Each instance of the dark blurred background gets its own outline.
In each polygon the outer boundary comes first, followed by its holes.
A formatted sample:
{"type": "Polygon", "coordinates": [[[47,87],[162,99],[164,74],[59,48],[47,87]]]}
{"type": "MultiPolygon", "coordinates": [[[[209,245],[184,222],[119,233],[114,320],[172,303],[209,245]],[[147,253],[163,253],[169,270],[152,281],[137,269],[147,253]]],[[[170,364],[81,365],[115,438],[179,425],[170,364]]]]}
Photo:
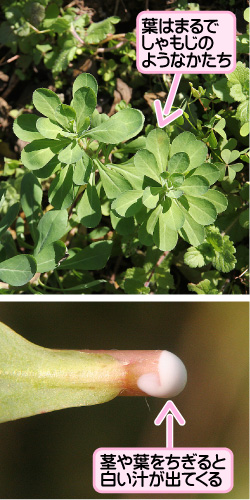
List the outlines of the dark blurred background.
{"type": "MultiPolygon", "coordinates": [[[[248,486],[249,457],[248,452],[248,370],[249,366],[248,341],[248,304],[243,302],[155,303],[119,303],[113,302],[79,303],[2,303],[0,309],[0,320],[32,342],[51,348],[100,349],[167,349],[179,356],[187,367],[188,383],[185,389],[174,401],[186,420],[184,428],[175,423],[174,446],[227,447],[233,451],[235,459],[235,485],[233,491],[218,498],[249,499],[248,486]]],[[[101,405],[63,410],[0,425],[0,498],[107,498],[92,489],[92,453],[98,447],[165,446],[165,424],[157,428],[153,422],[166,400],[138,397],[131,398],[120,397],[101,405]]],[[[148,498],[148,495],[113,495],[113,498],[148,498]]],[[[192,498],[208,498],[203,495],[197,495],[192,498]]],[[[185,495],[175,495],[175,498],[185,498],[185,495]]],[[[160,498],[170,498],[168,494],[160,498]]]]}

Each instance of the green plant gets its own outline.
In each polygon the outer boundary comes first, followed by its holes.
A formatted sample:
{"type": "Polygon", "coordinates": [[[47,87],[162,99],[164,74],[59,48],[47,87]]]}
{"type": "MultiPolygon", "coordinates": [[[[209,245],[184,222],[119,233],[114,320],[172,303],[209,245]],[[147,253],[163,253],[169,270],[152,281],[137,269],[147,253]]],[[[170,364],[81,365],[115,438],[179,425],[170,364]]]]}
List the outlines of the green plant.
{"type": "Polygon", "coordinates": [[[114,25],[119,22],[119,18],[114,16],[96,23],[92,21],[86,12],[74,7],[63,9],[61,0],[44,0],[37,2],[30,0],[14,0],[10,2],[4,1],[2,7],[7,21],[1,22],[0,43],[8,47],[12,53],[18,55],[15,73],[22,81],[30,75],[28,71],[32,64],[37,65],[42,61],[47,69],[51,70],[53,76],[56,80],[57,87],[62,86],[62,80],[58,77],[62,72],[67,70],[70,64],[75,58],[85,54],[95,54],[96,46],[109,35],[115,32],[114,25]]]}

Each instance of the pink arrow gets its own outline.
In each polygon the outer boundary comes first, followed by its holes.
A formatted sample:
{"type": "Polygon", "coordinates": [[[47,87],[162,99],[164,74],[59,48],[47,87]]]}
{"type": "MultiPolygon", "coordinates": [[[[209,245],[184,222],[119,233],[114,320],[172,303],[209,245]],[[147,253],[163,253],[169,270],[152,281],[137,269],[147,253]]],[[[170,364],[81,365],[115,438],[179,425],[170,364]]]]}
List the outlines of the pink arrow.
{"type": "Polygon", "coordinates": [[[170,114],[171,109],[179,84],[182,74],[180,73],[176,73],[173,80],[163,111],[162,109],[160,100],[156,99],[154,102],[155,109],[158,125],[161,129],[162,128],[169,124],[183,114],[183,110],[179,109],[170,114]],[[164,117],[165,114],[165,119],[164,117]]]}
{"type": "Polygon", "coordinates": [[[185,425],[186,422],[182,415],[175,405],[171,400],[168,400],[154,421],[154,424],[158,426],[162,423],[165,418],[166,418],[166,447],[169,448],[173,448],[173,417],[175,417],[177,421],[181,426],[185,425]],[[171,412],[170,414],[168,413],[171,412]]]}

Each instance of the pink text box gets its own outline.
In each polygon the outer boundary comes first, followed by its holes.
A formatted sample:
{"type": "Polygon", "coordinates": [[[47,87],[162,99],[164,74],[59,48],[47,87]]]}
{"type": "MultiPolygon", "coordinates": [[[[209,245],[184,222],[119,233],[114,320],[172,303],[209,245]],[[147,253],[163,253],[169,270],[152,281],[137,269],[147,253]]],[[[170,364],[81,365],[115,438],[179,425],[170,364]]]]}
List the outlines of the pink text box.
{"type": "Polygon", "coordinates": [[[218,73],[231,73],[236,68],[236,19],[234,14],[228,11],[141,11],[137,17],[136,27],[137,49],[136,62],[138,71],[145,74],[186,73],[207,73],[211,74],[218,73]]]}
{"type": "Polygon", "coordinates": [[[233,452],[227,448],[149,448],[98,448],[93,455],[93,488],[100,493],[165,493],[186,493],[228,493],[233,487],[233,452]]]}

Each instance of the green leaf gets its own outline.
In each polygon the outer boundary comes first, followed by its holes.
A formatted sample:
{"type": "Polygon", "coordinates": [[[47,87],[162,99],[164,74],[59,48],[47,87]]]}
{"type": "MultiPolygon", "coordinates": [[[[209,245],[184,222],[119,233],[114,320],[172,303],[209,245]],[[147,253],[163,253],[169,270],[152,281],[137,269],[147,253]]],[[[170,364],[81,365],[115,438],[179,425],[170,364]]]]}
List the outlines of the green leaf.
{"type": "Polygon", "coordinates": [[[8,210],[7,212],[0,221],[0,239],[3,235],[11,225],[13,223],[17,216],[20,208],[20,204],[18,203],[14,203],[16,204],[11,205],[8,210]]]}
{"type": "Polygon", "coordinates": [[[120,19],[121,18],[114,16],[107,18],[102,21],[95,23],[90,24],[90,25],[87,30],[87,34],[85,38],[85,42],[89,44],[97,44],[101,41],[105,39],[108,34],[111,34],[115,32],[115,30],[113,24],[119,23],[120,19]]]}
{"type": "Polygon", "coordinates": [[[137,171],[134,164],[131,161],[117,165],[113,164],[107,164],[106,166],[111,168],[119,173],[130,183],[133,188],[137,190],[142,189],[143,185],[143,179],[140,174],[139,175],[137,171]]]}
{"type": "Polygon", "coordinates": [[[58,125],[54,124],[49,118],[39,118],[37,121],[36,125],[37,129],[43,137],[50,139],[56,139],[58,135],[59,134],[63,133],[63,129],[58,125]]]}
{"type": "Polygon", "coordinates": [[[64,261],[60,264],[60,269],[66,269],[89,270],[96,270],[104,268],[110,256],[112,248],[112,241],[107,240],[107,241],[96,242],[91,244],[87,247],[72,256],[71,255],[64,261]]]}
{"type": "Polygon", "coordinates": [[[249,208],[245,209],[240,215],[239,220],[240,225],[244,228],[247,229],[249,229],[249,208]]]}
{"type": "Polygon", "coordinates": [[[61,150],[58,156],[58,160],[63,163],[70,164],[74,163],[80,160],[83,155],[83,150],[80,146],[76,140],[72,140],[72,141],[66,148],[61,150]]]}
{"type": "Polygon", "coordinates": [[[88,183],[92,169],[93,163],[90,157],[86,154],[84,150],[83,149],[83,154],[81,159],[77,161],[74,167],[73,180],[74,184],[79,185],[83,185],[87,183],[88,183]]]}
{"type": "Polygon", "coordinates": [[[42,211],[41,206],[43,193],[42,188],[38,180],[35,175],[31,172],[27,172],[22,178],[21,187],[21,202],[22,208],[26,216],[26,219],[29,225],[29,228],[34,242],[36,242],[38,237],[37,229],[36,227],[42,211]]]}
{"type": "Polygon", "coordinates": [[[161,129],[156,128],[149,133],[146,139],[146,149],[153,153],[156,159],[158,166],[159,170],[162,172],[166,170],[167,161],[170,147],[170,143],[168,135],[161,129]]]}
{"type": "Polygon", "coordinates": [[[97,193],[96,187],[88,184],[86,189],[80,201],[77,206],[77,214],[81,224],[86,227],[96,227],[99,223],[102,217],[100,200],[97,193]]]}
{"type": "Polygon", "coordinates": [[[146,226],[147,225],[147,221],[145,221],[140,225],[139,229],[138,234],[139,241],[144,245],[152,247],[154,243],[152,235],[148,233],[146,226]]]}
{"type": "Polygon", "coordinates": [[[108,198],[113,199],[118,197],[122,193],[131,189],[131,186],[127,180],[122,177],[119,173],[108,168],[100,162],[98,160],[97,164],[103,186],[106,194],[108,198]]]}
{"type": "Polygon", "coordinates": [[[150,214],[147,220],[145,228],[150,235],[153,235],[154,231],[156,225],[160,215],[162,211],[162,206],[159,204],[150,214]]]}
{"type": "Polygon", "coordinates": [[[72,204],[74,200],[73,172],[73,165],[68,165],[62,169],[56,176],[53,180],[50,186],[48,193],[49,201],[51,205],[55,208],[59,210],[68,208],[72,204]]]}
{"type": "Polygon", "coordinates": [[[179,231],[180,236],[186,241],[192,245],[196,247],[202,243],[203,243],[205,234],[203,226],[202,226],[195,221],[194,220],[188,213],[185,213],[185,221],[182,228],[179,231]]]}
{"type": "Polygon", "coordinates": [[[171,229],[167,226],[165,222],[165,218],[163,213],[162,212],[159,216],[159,217],[154,230],[153,237],[154,242],[160,250],[164,251],[168,251],[172,250],[176,246],[178,239],[178,234],[176,230],[171,229]]]}
{"type": "Polygon", "coordinates": [[[218,191],[213,189],[209,189],[202,197],[202,199],[205,199],[211,202],[215,207],[217,211],[217,213],[220,213],[226,210],[228,202],[226,196],[222,193],[218,191]]]}
{"type": "Polygon", "coordinates": [[[86,132],[85,135],[89,137],[92,137],[97,140],[109,144],[116,144],[130,139],[138,134],[142,129],[144,122],[144,117],[141,111],[134,109],[128,108],[120,111],[112,116],[106,121],[102,123],[98,126],[86,132]]]}
{"type": "Polygon", "coordinates": [[[56,172],[61,169],[62,166],[58,159],[58,156],[56,155],[43,167],[40,169],[36,169],[35,174],[35,176],[42,179],[46,179],[56,172]]]}
{"type": "Polygon", "coordinates": [[[35,107],[39,112],[52,120],[52,121],[55,120],[55,111],[57,107],[61,104],[61,102],[58,96],[52,91],[48,89],[44,88],[41,88],[34,91],[33,96],[33,103],[35,107]]]}
{"type": "Polygon", "coordinates": [[[188,202],[189,206],[188,211],[192,218],[198,223],[204,225],[209,225],[213,223],[217,217],[217,212],[215,207],[210,201],[206,200],[206,199],[189,196],[188,198],[188,202]]]}
{"type": "MultiPolygon", "coordinates": [[[[32,256],[23,254],[11,258],[4,261],[0,263],[0,279],[5,282],[12,286],[22,286],[28,282],[33,277],[36,272],[36,261],[32,256]]],[[[1,409],[0,412],[1,415],[1,409]]]]}
{"type": "Polygon", "coordinates": [[[173,173],[177,172],[181,174],[183,173],[188,169],[190,161],[189,162],[189,157],[187,153],[179,152],[180,153],[175,153],[170,159],[168,163],[168,172],[172,174],[173,173]]]}
{"type": "Polygon", "coordinates": [[[113,229],[119,234],[124,235],[126,236],[134,232],[135,226],[134,219],[133,217],[129,218],[120,217],[115,211],[111,210],[110,213],[110,218],[113,229]]]}
{"type": "Polygon", "coordinates": [[[36,257],[37,267],[37,272],[41,273],[48,272],[54,270],[57,266],[59,262],[65,255],[66,251],[66,245],[60,240],[46,246],[41,251],[36,257]]]}
{"type": "Polygon", "coordinates": [[[151,209],[155,208],[159,200],[159,194],[162,189],[163,188],[158,188],[149,186],[148,185],[144,191],[143,190],[143,195],[142,202],[144,206],[150,209],[151,209]]]}
{"type": "Polygon", "coordinates": [[[134,158],[134,161],[137,173],[139,174],[141,178],[146,177],[148,177],[155,180],[156,182],[160,184],[160,177],[161,171],[158,165],[154,155],[150,152],[146,150],[141,150],[136,153],[136,154],[134,158]]]}
{"type": "Polygon", "coordinates": [[[235,268],[236,258],[233,256],[236,251],[234,246],[227,235],[226,234],[223,238],[223,246],[221,251],[215,251],[215,256],[212,260],[212,263],[215,268],[219,271],[221,271],[227,273],[234,269],[235,268]]]}
{"type": "Polygon", "coordinates": [[[213,283],[208,279],[205,279],[201,281],[197,284],[188,284],[188,290],[192,292],[194,292],[198,294],[220,294],[220,293],[213,283]]]}
{"type": "Polygon", "coordinates": [[[213,131],[212,129],[207,140],[209,144],[212,149],[216,149],[218,144],[217,141],[217,140],[213,131]]]}
{"type": "Polygon", "coordinates": [[[239,121],[240,119],[241,125],[242,125],[246,123],[248,124],[249,116],[250,101],[248,99],[241,103],[240,103],[237,109],[235,116],[239,121]]]}
{"type": "Polygon", "coordinates": [[[132,267],[134,268],[129,268],[125,273],[124,277],[124,281],[121,285],[121,286],[127,294],[146,294],[150,293],[150,289],[149,287],[145,287],[144,284],[147,280],[147,276],[145,272],[142,268],[136,267],[132,267]]]}
{"type": "Polygon", "coordinates": [[[114,210],[121,216],[129,217],[133,216],[140,210],[142,206],[142,202],[141,197],[142,199],[143,191],[141,190],[130,190],[120,195],[112,204],[112,209],[114,210]]]}
{"type": "Polygon", "coordinates": [[[88,87],[91,88],[94,92],[97,97],[98,87],[98,85],[96,80],[93,75],[92,75],[88,73],[82,73],[76,78],[73,84],[73,96],[80,88],[84,87],[88,87]]]}
{"type": "Polygon", "coordinates": [[[61,103],[56,109],[55,112],[55,120],[65,129],[69,129],[70,125],[71,122],[75,121],[76,117],[76,113],[74,109],[70,106],[61,103]]]}
{"type": "Polygon", "coordinates": [[[187,249],[187,251],[184,256],[184,263],[190,267],[191,268],[203,267],[206,263],[206,261],[202,250],[200,250],[201,245],[200,247],[196,248],[192,246],[187,249]]]}
{"type": "Polygon", "coordinates": [[[30,142],[37,139],[42,139],[42,138],[41,134],[37,131],[36,125],[39,118],[39,117],[33,114],[22,114],[14,121],[13,130],[16,136],[20,139],[24,141],[30,142]]]}
{"type": "Polygon", "coordinates": [[[91,116],[97,104],[96,95],[92,88],[84,87],[80,87],[74,94],[72,102],[71,100],[71,105],[76,112],[76,116],[77,130],[79,132],[83,130],[86,119],[91,116]]]}
{"type": "Polygon", "coordinates": [[[39,233],[38,240],[34,253],[35,256],[39,254],[44,247],[60,239],[66,233],[67,229],[68,215],[67,210],[51,210],[53,211],[46,212],[40,220],[37,227],[38,233],[39,233]]]}
{"type": "Polygon", "coordinates": [[[124,376],[124,367],[110,355],[88,353],[80,351],[48,349],[32,344],[17,334],[5,325],[0,324],[0,421],[3,422],[64,408],[100,404],[117,396],[121,390],[121,381],[124,376]]]}
{"type": "Polygon", "coordinates": [[[231,151],[228,149],[223,149],[221,153],[221,156],[225,163],[228,164],[229,164],[235,161],[240,156],[240,152],[236,150],[231,151]]]}
{"type": "Polygon", "coordinates": [[[207,192],[209,187],[209,182],[205,179],[207,178],[197,175],[192,175],[192,176],[185,179],[181,187],[182,190],[188,197],[189,195],[194,196],[200,196],[207,192]]]}
{"type": "Polygon", "coordinates": [[[195,175],[198,175],[203,177],[208,181],[210,186],[216,182],[219,178],[220,174],[220,170],[214,165],[209,163],[205,163],[201,165],[195,170],[195,175]]]}
{"type": "Polygon", "coordinates": [[[35,140],[29,144],[24,147],[21,154],[21,161],[27,168],[31,170],[35,170],[40,169],[46,165],[60,150],[63,147],[60,141],[45,139],[35,140]]]}
{"type": "Polygon", "coordinates": [[[162,217],[161,215],[163,222],[164,220],[164,224],[174,231],[178,231],[183,225],[185,220],[185,216],[183,212],[176,201],[167,198],[163,204],[162,217]]]}
{"type": "Polygon", "coordinates": [[[190,164],[191,168],[195,168],[205,162],[207,153],[207,148],[203,141],[197,139],[191,132],[183,132],[176,137],[173,142],[171,148],[171,158],[175,154],[180,152],[184,152],[188,154],[190,160],[190,164]]]}

